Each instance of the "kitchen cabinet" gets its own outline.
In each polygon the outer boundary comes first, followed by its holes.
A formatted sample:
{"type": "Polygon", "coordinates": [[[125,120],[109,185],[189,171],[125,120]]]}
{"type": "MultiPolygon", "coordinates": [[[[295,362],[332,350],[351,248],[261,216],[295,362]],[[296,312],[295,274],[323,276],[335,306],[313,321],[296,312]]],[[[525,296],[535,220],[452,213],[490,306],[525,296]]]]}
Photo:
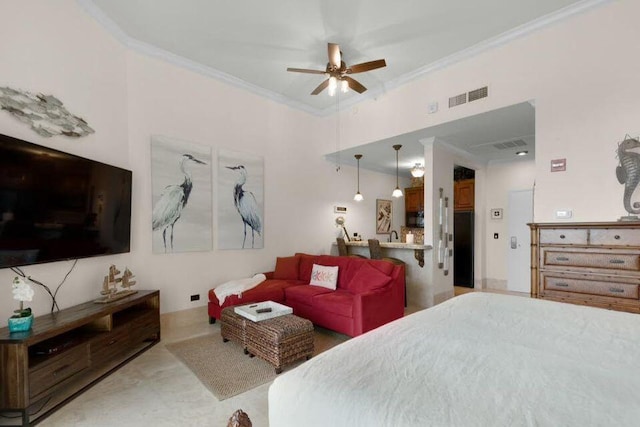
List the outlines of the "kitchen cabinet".
{"type": "Polygon", "coordinates": [[[466,180],[454,181],[454,211],[470,211],[474,210],[474,202],[475,184],[475,180],[471,179],[466,180]]]}
{"type": "Polygon", "coordinates": [[[424,187],[411,187],[405,189],[404,193],[405,197],[405,225],[408,227],[424,227],[424,187]]]}

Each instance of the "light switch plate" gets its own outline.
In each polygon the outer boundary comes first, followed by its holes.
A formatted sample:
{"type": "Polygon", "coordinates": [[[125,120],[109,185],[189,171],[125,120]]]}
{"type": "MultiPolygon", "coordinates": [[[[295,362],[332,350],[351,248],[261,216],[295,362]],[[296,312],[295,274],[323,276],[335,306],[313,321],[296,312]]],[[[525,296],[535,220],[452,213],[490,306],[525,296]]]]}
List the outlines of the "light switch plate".
{"type": "Polygon", "coordinates": [[[572,210],[568,210],[564,209],[566,210],[557,210],[555,215],[557,219],[568,219],[572,218],[572,210]]]}
{"type": "Polygon", "coordinates": [[[428,104],[428,112],[429,114],[433,114],[437,112],[438,110],[438,103],[439,102],[435,101],[428,104]]]}

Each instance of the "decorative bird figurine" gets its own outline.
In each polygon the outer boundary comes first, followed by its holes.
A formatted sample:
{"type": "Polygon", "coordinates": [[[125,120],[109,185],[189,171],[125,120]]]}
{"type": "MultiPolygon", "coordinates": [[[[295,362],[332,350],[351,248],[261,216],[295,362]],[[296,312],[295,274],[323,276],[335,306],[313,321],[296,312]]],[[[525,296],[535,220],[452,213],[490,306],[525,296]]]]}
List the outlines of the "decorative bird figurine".
{"type": "Polygon", "coordinates": [[[170,247],[173,251],[173,237],[174,225],[179,219],[183,210],[187,203],[193,187],[192,178],[190,173],[187,168],[187,164],[192,163],[207,165],[206,163],[197,159],[189,154],[183,154],[180,161],[180,170],[184,176],[183,183],[176,185],[170,185],[165,188],[160,198],[154,206],[152,216],[152,226],[154,231],[162,229],[162,233],[165,252],[167,251],[166,232],[169,227],[171,227],[170,242],[170,247]]]}
{"type": "Polygon", "coordinates": [[[255,233],[261,234],[261,220],[257,203],[253,193],[245,191],[243,187],[247,180],[247,171],[243,165],[233,166],[227,166],[228,169],[238,171],[239,175],[234,187],[234,204],[240,215],[244,226],[244,235],[242,247],[244,250],[247,233],[247,225],[251,228],[252,240],[252,248],[254,247],[255,239],[255,233]]]}
{"type": "Polygon", "coordinates": [[[630,214],[640,214],[640,203],[636,202],[631,205],[631,198],[637,187],[640,182],[640,154],[629,150],[640,147],[640,140],[628,137],[618,145],[617,152],[620,164],[616,169],[616,175],[619,182],[624,185],[623,203],[626,211],[630,214]]]}

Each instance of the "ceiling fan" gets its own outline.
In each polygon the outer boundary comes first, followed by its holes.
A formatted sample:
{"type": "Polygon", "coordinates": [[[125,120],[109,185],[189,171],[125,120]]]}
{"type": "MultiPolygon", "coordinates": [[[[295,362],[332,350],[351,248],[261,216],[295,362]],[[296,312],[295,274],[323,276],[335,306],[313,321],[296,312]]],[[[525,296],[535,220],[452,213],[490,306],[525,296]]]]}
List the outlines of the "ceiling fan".
{"type": "Polygon", "coordinates": [[[327,63],[325,71],[317,70],[294,68],[287,68],[287,71],[312,74],[324,74],[328,78],[312,91],[310,95],[317,95],[328,87],[330,96],[334,95],[337,88],[338,82],[340,82],[342,91],[346,92],[349,87],[359,93],[362,93],[367,90],[363,85],[348,75],[379,69],[386,66],[385,60],[381,59],[353,65],[348,67],[342,59],[342,53],[338,44],[332,43],[328,43],[328,54],[329,62],[327,63]]]}

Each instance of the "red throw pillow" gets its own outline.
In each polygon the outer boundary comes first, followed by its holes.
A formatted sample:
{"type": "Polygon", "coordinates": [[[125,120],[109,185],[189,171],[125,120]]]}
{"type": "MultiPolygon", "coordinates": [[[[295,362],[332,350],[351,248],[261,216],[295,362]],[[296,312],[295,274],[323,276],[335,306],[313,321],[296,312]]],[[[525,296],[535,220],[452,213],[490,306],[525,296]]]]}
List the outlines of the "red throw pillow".
{"type": "Polygon", "coordinates": [[[391,282],[392,277],[386,275],[368,263],[364,263],[360,269],[355,274],[349,283],[346,289],[355,294],[363,293],[381,288],[385,286],[391,282]]]}
{"type": "Polygon", "coordinates": [[[278,257],[276,261],[276,265],[273,277],[274,279],[285,280],[298,280],[298,272],[300,257],[296,256],[292,256],[290,257],[278,257]]]}

